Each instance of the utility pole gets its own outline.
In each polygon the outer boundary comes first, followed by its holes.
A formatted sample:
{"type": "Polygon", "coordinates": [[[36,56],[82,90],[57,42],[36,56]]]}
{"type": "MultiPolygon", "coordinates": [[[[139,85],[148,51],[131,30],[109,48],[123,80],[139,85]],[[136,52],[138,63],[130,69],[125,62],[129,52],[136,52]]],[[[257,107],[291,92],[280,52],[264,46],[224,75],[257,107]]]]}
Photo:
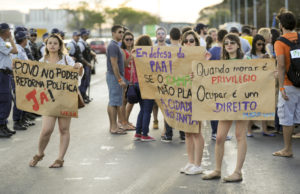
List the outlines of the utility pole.
{"type": "Polygon", "coordinates": [[[240,0],[237,0],[237,7],[238,5],[237,15],[238,23],[241,23],[241,16],[240,7],[241,9],[240,4],[240,0]]]}
{"type": "Polygon", "coordinates": [[[245,22],[244,20],[245,25],[248,25],[248,0],[244,0],[244,6],[245,4],[244,10],[245,14],[244,12],[244,16],[245,22]]]}
{"type": "Polygon", "coordinates": [[[231,10],[232,16],[232,22],[235,22],[236,20],[236,13],[235,0],[231,0],[231,6],[232,12],[231,10]]]}
{"type": "Polygon", "coordinates": [[[285,0],[285,7],[288,11],[288,0],[285,0]]]}
{"type": "Polygon", "coordinates": [[[257,12],[256,5],[257,7],[256,2],[257,4],[256,0],[253,0],[253,23],[254,27],[258,28],[257,27],[257,12]]]}
{"type": "Polygon", "coordinates": [[[269,28],[269,0],[266,0],[266,27],[269,28]]]}

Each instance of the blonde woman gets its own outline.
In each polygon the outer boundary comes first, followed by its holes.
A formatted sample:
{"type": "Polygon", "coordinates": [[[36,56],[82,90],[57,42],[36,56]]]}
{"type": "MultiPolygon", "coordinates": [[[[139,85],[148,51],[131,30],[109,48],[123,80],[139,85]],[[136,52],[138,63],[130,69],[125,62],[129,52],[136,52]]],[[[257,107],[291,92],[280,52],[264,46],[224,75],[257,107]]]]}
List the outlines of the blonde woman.
{"type": "MultiPolygon", "coordinates": [[[[56,121],[58,121],[59,130],[60,134],[60,138],[59,153],[57,158],[54,162],[49,168],[58,168],[63,167],[64,161],[64,157],[66,153],[69,144],[70,138],[70,134],[69,127],[70,129],[71,117],[43,116],[42,121],[42,129],[39,140],[38,148],[38,152],[33,158],[30,162],[29,165],[32,167],[36,166],[39,161],[43,159],[45,150],[55,126],[56,121]]],[[[82,65],[79,63],[75,63],[70,56],[64,54],[64,44],[62,40],[59,35],[53,34],[48,37],[48,38],[45,42],[45,53],[44,57],[39,61],[44,62],[51,64],[68,65],[72,66],[76,69],[80,69],[80,76],[82,73],[82,65]]]]}

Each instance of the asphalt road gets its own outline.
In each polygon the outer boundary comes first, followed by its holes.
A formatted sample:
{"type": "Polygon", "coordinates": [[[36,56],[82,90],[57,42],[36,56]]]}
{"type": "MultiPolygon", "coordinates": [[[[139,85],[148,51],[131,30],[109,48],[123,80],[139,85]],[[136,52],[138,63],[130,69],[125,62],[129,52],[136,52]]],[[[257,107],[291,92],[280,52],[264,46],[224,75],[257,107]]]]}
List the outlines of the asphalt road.
{"type": "MultiPolygon", "coordinates": [[[[65,166],[60,169],[49,169],[48,166],[56,159],[58,152],[59,136],[57,127],[46,150],[44,159],[34,168],[29,167],[28,163],[37,151],[38,138],[41,128],[41,119],[36,119],[36,125],[25,131],[19,131],[11,139],[0,139],[0,194],[58,194],[62,193],[71,194],[97,194],[132,193],[137,194],[160,193],[180,194],[185,193],[218,193],[225,194],[240,193],[251,194],[255,193],[264,194],[300,194],[300,140],[295,140],[293,144],[294,152],[294,158],[280,158],[271,156],[272,152],[279,150],[283,145],[282,135],[278,135],[274,138],[263,137],[260,131],[254,133],[255,137],[248,140],[248,151],[243,170],[244,179],[241,183],[227,184],[220,180],[210,181],[203,181],[200,175],[185,175],[179,173],[179,169],[187,163],[187,157],[184,144],[179,142],[179,135],[176,131],[171,144],[159,142],[163,126],[163,118],[160,112],[159,117],[159,130],[152,130],[152,121],[150,134],[156,138],[156,142],[133,142],[134,131],[122,136],[112,135],[108,132],[109,124],[106,110],[108,99],[108,95],[105,77],[105,71],[106,67],[105,56],[98,56],[97,74],[92,78],[91,97],[95,100],[80,111],[78,119],[72,119],[71,130],[71,142],[65,158],[65,166]]],[[[226,142],[225,155],[223,163],[222,176],[230,174],[234,169],[236,161],[236,141],[234,137],[232,140],[226,142]]],[[[203,159],[203,167],[209,170],[214,168],[214,141],[210,139],[210,125],[205,125],[203,131],[205,138],[205,147],[203,159]]],[[[129,120],[135,123],[139,108],[137,104],[129,120]]],[[[233,128],[229,134],[234,135],[233,128]]],[[[11,118],[9,126],[13,126],[11,118]]]]}

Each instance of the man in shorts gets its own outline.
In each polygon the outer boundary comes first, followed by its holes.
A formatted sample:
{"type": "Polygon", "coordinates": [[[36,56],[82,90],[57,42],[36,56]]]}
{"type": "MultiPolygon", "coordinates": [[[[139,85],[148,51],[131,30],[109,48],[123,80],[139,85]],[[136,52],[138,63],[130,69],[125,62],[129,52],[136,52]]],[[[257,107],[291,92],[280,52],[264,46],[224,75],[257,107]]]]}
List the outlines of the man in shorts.
{"type": "MultiPolygon", "coordinates": [[[[292,82],[288,79],[287,74],[291,63],[290,54],[290,47],[286,44],[279,40],[275,42],[274,48],[276,55],[278,66],[279,89],[280,88],[278,99],[278,115],[280,124],[283,126],[284,148],[281,150],[273,153],[274,156],[287,157],[293,157],[292,146],[292,135],[294,128],[294,124],[300,123],[300,88],[293,86],[292,82]]],[[[282,36],[290,41],[290,42],[294,42],[298,40],[298,34],[294,30],[296,26],[296,19],[293,13],[288,11],[283,10],[277,17],[279,21],[279,27],[282,32],[282,36]]]]}
{"type": "MultiPolygon", "coordinates": [[[[107,68],[106,79],[108,87],[109,93],[109,101],[107,110],[110,122],[110,132],[113,134],[126,134],[126,132],[118,127],[117,123],[117,114],[120,110],[122,105],[123,90],[126,86],[126,83],[124,81],[124,62],[123,55],[121,49],[117,43],[122,39],[124,32],[123,26],[119,25],[114,25],[111,30],[112,34],[112,39],[109,44],[107,50],[107,68]]],[[[119,118],[119,120],[124,120],[123,118],[119,118]]],[[[123,114],[118,114],[119,116],[123,114]]]]}

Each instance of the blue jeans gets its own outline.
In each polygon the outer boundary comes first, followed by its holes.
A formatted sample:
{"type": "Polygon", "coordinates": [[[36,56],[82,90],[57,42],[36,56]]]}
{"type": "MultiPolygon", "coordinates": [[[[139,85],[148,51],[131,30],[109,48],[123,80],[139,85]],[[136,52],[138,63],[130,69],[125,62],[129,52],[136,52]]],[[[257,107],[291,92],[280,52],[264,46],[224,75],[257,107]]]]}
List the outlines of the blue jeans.
{"type": "Polygon", "coordinates": [[[209,121],[211,122],[212,134],[217,134],[218,122],[218,120],[211,120],[213,121],[209,121]]]}
{"type": "Polygon", "coordinates": [[[154,102],[154,100],[142,99],[141,99],[139,103],[140,105],[140,113],[139,111],[136,127],[136,133],[139,134],[143,134],[143,136],[147,136],[149,131],[149,127],[151,116],[152,111],[154,102]]]}
{"type": "Polygon", "coordinates": [[[87,66],[84,66],[84,75],[81,81],[81,83],[79,87],[79,89],[83,98],[85,98],[87,96],[86,92],[90,84],[91,74],[91,68],[87,66]]]}
{"type": "Polygon", "coordinates": [[[24,115],[24,111],[21,110],[16,107],[16,100],[15,83],[13,78],[11,78],[12,90],[12,91],[14,95],[13,102],[14,102],[13,111],[13,121],[18,121],[22,119],[24,115]]]}
{"type": "Polygon", "coordinates": [[[7,120],[10,114],[11,108],[11,103],[12,99],[11,92],[11,75],[6,74],[2,72],[0,72],[0,125],[4,125],[7,124],[7,120]]]}
{"type": "MultiPolygon", "coordinates": [[[[168,123],[165,121],[164,120],[165,124],[166,131],[165,136],[168,138],[172,138],[173,134],[173,129],[170,125],[169,127],[168,123]]],[[[185,138],[185,133],[183,131],[179,131],[180,136],[181,138],[185,138]]]]}

